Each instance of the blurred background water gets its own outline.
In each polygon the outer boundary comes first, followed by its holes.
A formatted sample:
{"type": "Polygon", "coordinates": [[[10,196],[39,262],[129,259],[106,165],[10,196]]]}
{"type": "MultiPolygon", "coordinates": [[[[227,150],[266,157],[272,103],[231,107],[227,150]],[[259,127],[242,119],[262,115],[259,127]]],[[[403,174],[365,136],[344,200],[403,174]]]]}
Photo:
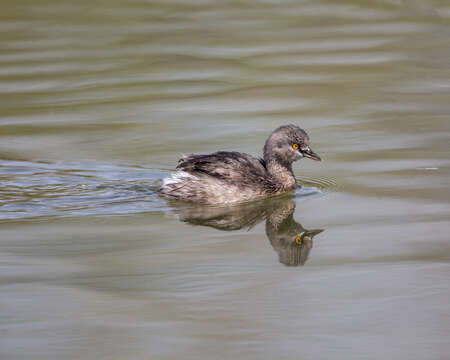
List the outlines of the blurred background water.
{"type": "Polygon", "coordinates": [[[304,1],[127,1],[3,0],[0,8],[0,359],[198,359],[380,359],[445,359],[450,352],[449,260],[450,170],[450,2],[442,0],[304,1]],[[289,197],[233,209],[177,208],[155,195],[161,180],[173,170],[181,153],[237,150],[260,156],[264,140],[276,126],[293,122],[309,132],[314,150],[326,160],[320,163],[304,160],[294,165],[299,182],[307,186],[289,197]],[[304,243],[295,248],[285,242],[300,233],[304,243]],[[323,231],[305,237],[312,228],[323,231]]]}

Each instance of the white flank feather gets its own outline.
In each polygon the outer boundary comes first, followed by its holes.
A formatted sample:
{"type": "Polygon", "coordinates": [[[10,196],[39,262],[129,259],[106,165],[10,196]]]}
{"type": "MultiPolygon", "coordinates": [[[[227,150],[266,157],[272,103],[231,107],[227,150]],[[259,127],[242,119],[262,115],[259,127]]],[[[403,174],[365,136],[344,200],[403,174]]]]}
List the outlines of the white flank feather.
{"type": "Polygon", "coordinates": [[[175,184],[179,183],[188,178],[194,178],[194,176],[184,171],[178,171],[176,172],[171,174],[171,176],[167,178],[163,179],[163,187],[168,185],[175,184]]]}

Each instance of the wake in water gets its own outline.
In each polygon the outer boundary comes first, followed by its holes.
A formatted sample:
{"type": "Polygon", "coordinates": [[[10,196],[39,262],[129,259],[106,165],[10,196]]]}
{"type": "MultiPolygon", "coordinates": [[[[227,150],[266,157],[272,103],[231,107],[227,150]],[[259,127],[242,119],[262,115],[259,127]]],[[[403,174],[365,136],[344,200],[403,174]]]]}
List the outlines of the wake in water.
{"type": "MultiPolygon", "coordinates": [[[[0,220],[5,220],[43,217],[85,215],[119,215],[153,211],[167,211],[172,209],[165,200],[159,197],[157,193],[162,179],[168,175],[167,171],[151,169],[135,166],[126,166],[111,164],[83,163],[46,163],[19,161],[0,161],[0,220]]],[[[307,198],[321,194],[326,187],[323,183],[315,183],[312,179],[298,181],[303,186],[295,191],[296,199],[307,198]]]]}
{"type": "Polygon", "coordinates": [[[143,168],[112,165],[84,164],[53,164],[30,162],[8,161],[0,161],[0,219],[13,219],[43,216],[54,216],[106,214],[122,214],[164,209],[166,205],[155,193],[158,187],[159,179],[164,176],[163,172],[143,168]]]}

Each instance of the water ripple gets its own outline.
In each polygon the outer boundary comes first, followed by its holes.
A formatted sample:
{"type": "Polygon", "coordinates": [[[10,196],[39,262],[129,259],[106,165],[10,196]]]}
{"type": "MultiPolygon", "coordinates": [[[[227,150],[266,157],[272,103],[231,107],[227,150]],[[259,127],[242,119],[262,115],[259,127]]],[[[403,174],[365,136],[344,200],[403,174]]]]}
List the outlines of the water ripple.
{"type": "Polygon", "coordinates": [[[106,214],[122,214],[146,211],[161,210],[166,207],[165,203],[154,194],[162,172],[142,168],[113,165],[75,164],[69,165],[11,161],[1,161],[0,166],[0,178],[2,182],[0,189],[0,219],[14,219],[41,216],[55,216],[106,214]]]}

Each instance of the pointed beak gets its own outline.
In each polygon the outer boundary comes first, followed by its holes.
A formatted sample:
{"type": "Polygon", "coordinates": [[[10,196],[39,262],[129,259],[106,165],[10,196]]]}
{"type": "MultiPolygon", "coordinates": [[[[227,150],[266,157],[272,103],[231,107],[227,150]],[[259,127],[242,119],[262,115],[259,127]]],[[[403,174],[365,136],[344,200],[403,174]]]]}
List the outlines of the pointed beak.
{"type": "Polygon", "coordinates": [[[306,230],[300,237],[297,237],[296,239],[296,243],[300,245],[301,244],[308,244],[309,248],[312,248],[312,243],[314,236],[324,231],[323,229],[315,229],[313,230],[306,230]],[[297,238],[300,240],[298,241],[297,242],[297,238]]]}
{"type": "Polygon", "coordinates": [[[324,229],[315,229],[313,230],[308,230],[307,229],[306,234],[310,236],[311,238],[320,233],[324,231],[324,229]]]}
{"type": "Polygon", "coordinates": [[[319,155],[318,155],[308,147],[306,150],[301,150],[302,153],[304,157],[310,158],[310,159],[318,161],[321,161],[321,159],[319,155]]]}

